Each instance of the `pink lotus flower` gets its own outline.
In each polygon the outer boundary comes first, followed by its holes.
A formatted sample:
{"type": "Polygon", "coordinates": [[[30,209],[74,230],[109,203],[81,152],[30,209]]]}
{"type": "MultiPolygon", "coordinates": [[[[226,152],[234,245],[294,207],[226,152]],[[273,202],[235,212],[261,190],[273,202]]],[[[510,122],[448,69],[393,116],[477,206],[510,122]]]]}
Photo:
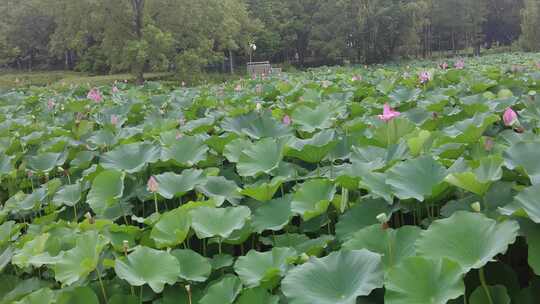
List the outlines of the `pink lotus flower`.
{"type": "Polygon", "coordinates": [[[489,137],[485,139],[484,143],[484,147],[486,151],[491,151],[493,149],[494,145],[494,143],[493,138],[489,137]]]}
{"type": "Polygon", "coordinates": [[[117,115],[113,115],[115,114],[111,115],[111,123],[114,127],[115,126],[118,124],[118,119],[117,115]]]}
{"type": "Polygon", "coordinates": [[[449,66],[447,62],[444,62],[440,64],[439,67],[443,70],[449,69],[448,68],[449,66]]]}
{"type": "Polygon", "coordinates": [[[387,102],[384,106],[383,113],[382,115],[378,115],[378,118],[383,121],[387,122],[401,115],[401,113],[392,109],[387,102]]]}
{"type": "Polygon", "coordinates": [[[99,103],[103,100],[103,98],[100,91],[96,88],[93,88],[88,92],[87,97],[87,98],[93,100],[94,102],[99,103]]]}
{"type": "Polygon", "coordinates": [[[291,118],[287,115],[286,114],[283,118],[283,124],[287,125],[287,126],[291,124],[291,118]]]}
{"type": "Polygon", "coordinates": [[[242,91],[242,86],[239,84],[235,86],[235,91],[238,92],[242,91]]]}
{"type": "Polygon", "coordinates": [[[431,80],[432,76],[430,72],[428,71],[422,71],[419,75],[419,80],[421,84],[424,84],[431,80]]]}
{"type": "Polygon", "coordinates": [[[55,106],[55,102],[51,99],[49,99],[47,103],[47,107],[49,111],[53,110],[55,106]]]}
{"type": "Polygon", "coordinates": [[[147,184],[148,189],[151,193],[155,193],[158,192],[159,188],[159,185],[157,181],[154,176],[151,176],[148,181],[147,184]]]}
{"type": "Polygon", "coordinates": [[[511,126],[515,125],[518,121],[518,117],[516,112],[511,108],[507,108],[503,115],[503,120],[505,125],[507,126],[511,126]]]}
{"type": "Polygon", "coordinates": [[[112,93],[115,94],[119,93],[121,91],[115,86],[113,86],[112,89],[112,93]]]}
{"type": "Polygon", "coordinates": [[[186,85],[185,81],[182,81],[181,84],[182,87],[185,87],[186,85]]]}
{"type": "Polygon", "coordinates": [[[464,69],[465,65],[465,63],[463,59],[459,59],[459,61],[458,59],[454,65],[455,68],[458,69],[464,69]]]}
{"type": "Polygon", "coordinates": [[[259,84],[257,84],[256,87],[256,92],[257,94],[261,94],[262,92],[262,86],[259,84]]]}
{"type": "Polygon", "coordinates": [[[360,81],[362,79],[361,76],[354,75],[351,80],[353,82],[360,81]]]}
{"type": "Polygon", "coordinates": [[[183,136],[184,135],[180,132],[177,132],[176,137],[175,136],[176,140],[177,140],[181,139],[183,136]]]}

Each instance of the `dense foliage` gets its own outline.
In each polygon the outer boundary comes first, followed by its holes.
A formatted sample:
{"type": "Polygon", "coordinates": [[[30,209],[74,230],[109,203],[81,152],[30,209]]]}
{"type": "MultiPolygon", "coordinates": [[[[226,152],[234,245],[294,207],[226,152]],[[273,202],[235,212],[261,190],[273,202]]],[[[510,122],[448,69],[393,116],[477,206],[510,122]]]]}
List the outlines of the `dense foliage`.
{"type": "Polygon", "coordinates": [[[319,69],[304,73],[278,75],[265,79],[247,79],[225,85],[166,90],[157,82],[134,88],[122,83],[100,88],[71,87],[58,92],[44,87],[0,94],[0,303],[235,303],[348,304],[359,303],[420,304],[464,303],[464,294],[470,303],[536,303],[540,289],[540,210],[538,202],[540,191],[540,94],[540,56],[516,54],[444,63],[420,62],[407,66],[319,69]]]}
{"type": "Polygon", "coordinates": [[[469,54],[478,53],[481,47],[489,48],[501,45],[509,46],[521,39],[520,45],[527,51],[540,50],[540,38],[537,30],[540,20],[540,9],[538,0],[344,0],[334,1],[312,0],[213,0],[200,1],[180,0],[120,0],[116,1],[94,0],[2,0],[0,4],[0,66],[29,70],[42,68],[73,69],[85,72],[101,73],[132,72],[140,76],[141,71],[174,71],[186,77],[204,68],[214,71],[235,70],[235,65],[247,61],[250,56],[250,42],[258,46],[253,55],[256,60],[270,60],[275,63],[292,63],[300,66],[329,64],[339,62],[374,63],[400,57],[428,57],[441,52],[464,50],[469,54]]]}

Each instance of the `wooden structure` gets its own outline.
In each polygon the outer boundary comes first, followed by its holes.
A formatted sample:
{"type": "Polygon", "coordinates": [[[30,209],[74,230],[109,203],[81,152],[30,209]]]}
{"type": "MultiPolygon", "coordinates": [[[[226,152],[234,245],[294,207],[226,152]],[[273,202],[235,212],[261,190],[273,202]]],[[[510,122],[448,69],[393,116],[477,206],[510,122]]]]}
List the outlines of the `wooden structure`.
{"type": "Polygon", "coordinates": [[[272,68],[269,61],[265,61],[261,62],[248,62],[247,65],[247,73],[250,75],[257,75],[255,76],[264,75],[268,75],[272,73],[272,68]]]}

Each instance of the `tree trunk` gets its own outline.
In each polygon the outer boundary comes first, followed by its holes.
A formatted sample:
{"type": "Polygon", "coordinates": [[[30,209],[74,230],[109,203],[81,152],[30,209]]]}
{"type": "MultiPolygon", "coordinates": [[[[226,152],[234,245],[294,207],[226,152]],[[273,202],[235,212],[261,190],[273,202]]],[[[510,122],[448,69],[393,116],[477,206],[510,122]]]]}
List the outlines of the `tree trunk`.
{"type": "Polygon", "coordinates": [[[234,74],[234,67],[233,54],[231,50],[229,48],[228,52],[229,56],[229,63],[230,73],[231,75],[234,74]]]}
{"type": "MultiPolygon", "coordinates": [[[[143,21],[144,14],[143,16],[144,10],[145,0],[131,0],[132,7],[134,15],[134,31],[138,40],[141,41],[143,38],[143,21]]],[[[135,68],[136,84],[140,85],[144,84],[144,70],[145,66],[144,62],[139,68],[139,63],[134,63],[138,66],[135,68]]]]}

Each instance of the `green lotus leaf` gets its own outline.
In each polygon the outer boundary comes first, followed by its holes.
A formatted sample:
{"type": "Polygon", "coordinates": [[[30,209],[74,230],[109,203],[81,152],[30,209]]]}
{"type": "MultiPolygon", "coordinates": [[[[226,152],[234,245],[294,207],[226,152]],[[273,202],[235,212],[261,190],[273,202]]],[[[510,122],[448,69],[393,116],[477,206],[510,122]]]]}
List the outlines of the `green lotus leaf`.
{"type": "Polygon", "coordinates": [[[207,280],[211,273],[212,267],[208,258],[202,256],[193,250],[185,249],[172,250],[171,254],[178,260],[180,267],[180,277],[185,280],[197,282],[203,282],[207,280]]]}
{"type": "Polygon", "coordinates": [[[460,173],[455,173],[448,175],[445,179],[446,182],[453,185],[464,189],[476,194],[481,195],[485,194],[490,186],[490,182],[482,183],[475,173],[471,172],[462,172],[460,173]]]}
{"type": "Polygon", "coordinates": [[[334,252],[323,258],[313,258],[308,262],[289,271],[282,283],[282,291],[289,300],[290,304],[310,304],[314,303],[325,304],[355,304],[357,297],[371,294],[374,289],[382,287],[383,283],[383,273],[380,255],[366,250],[343,251],[334,252]]]}
{"type": "Polygon", "coordinates": [[[540,274],[540,225],[533,223],[529,221],[520,221],[520,227],[522,231],[525,236],[528,247],[528,263],[530,267],[531,267],[535,274],[540,274]]]}
{"type": "Polygon", "coordinates": [[[291,204],[291,208],[293,212],[301,215],[304,220],[308,220],[324,213],[333,199],[335,194],[335,185],[330,180],[324,179],[316,179],[307,181],[301,185],[295,193],[291,204]]]}
{"type": "Polygon", "coordinates": [[[289,268],[289,261],[297,255],[296,250],[289,248],[274,248],[270,251],[266,252],[258,252],[254,250],[250,250],[246,255],[238,258],[234,266],[234,269],[246,287],[251,288],[261,286],[270,289],[274,288],[278,284],[281,277],[285,275],[289,268]]]}
{"type": "Polygon", "coordinates": [[[245,185],[243,191],[242,189],[240,193],[244,195],[248,196],[261,202],[265,202],[271,200],[274,196],[276,192],[282,184],[284,182],[284,178],[280,177],[277,177],[269,181],[261,180],[251,185],[245,185]]]}
{"type": "Polygon", "coordinates": [[[49,287],[48,283],[37,278],[33,278],[22,280],[15,276],[3,275],[0,279],[2,283],[2,288],[1,292],[2,298],[0,299],[0,303],[5,304],[11,304],[15,301],[18,300],[31,293],[45,287],[49,287]]]}
{"type": "Polygon", "coordinates": [[[222,205],[225,200],[236,206],[242,197],[239,193],[239,188],[235,182],[227,179],[221,176],[207,176],[205,183],[197,186],[196,189],[208,197],[215,201],[218,206],[222,205]]]}
{"type": "MultiPolygon", "coordinates": [[[[514,197],[514,201],[510,204],[516,209],[512,213],[519,211],[517,209],[522,209],[531,220],[536,223],[540,223],[540,207],[538,204],[538,198],[540,194],[540,185],[533,185],[526,188],[519,193],[514,197]]],[[[508,208],[508,206],[504,208],[508,208]]]]}
{"type": "Polygon", "coordinates": [[[16,211],[27,211],[32,210],[38,208],[47,196],[47,192],[45,188],[39,188],[34,191],[30,194],[27,194],[20,192],[17,193],[5,202],[5,210],[16,211]]]}
{"type": "Polygon", "coordinates": [[[398,229],[384,229],[379,223],[360,230],[352,235],[350,239],[343,244],[343,248],[351,250],[367,249],[373,252],[381,254],[383,263],[386,272],[395,266],[399,265],[402,260],[410,256],[414,256],[416,253],[415,243],[421,232],[420,228],[413,226],[405,226],[398,229]]]}
{"type": "Polygon", "coordinates": [[[523,168],[529,177],[533,184],[540,184],[540,163],[538,160],[538,151],[540,151],[540,142],[520,142],[513,145],[503,153],[505,160],[505,165],[510,169],[523,168]]]}
{"type": "Polygon", "coordinates": [[[190,167],[199,163],[207,158],[207,152],[209,149],[208,147],[200,137],[192,136],[183,136],[170,146],[162,148],[161,160],[164,161],[172,160],[179,165],[183,166],[190,167]]]}
{"type": "Polygon", "coordinates": [[[180,266],[178,260],[168,252],[157,250],[151,248],[138,246],[132,253],[128,255],[127,260],[121,259],[116,259],[114,268],[118,277],[126,281],[133,286],[142,286],[147,283],[155,293],[160,293],[163,291],[165,284],[174,284],[180,275],[180,266]]]}
{"type": "Polygon", "coordinates": [[[31,240],[25,243],[23,247],[16,250],[12,258],[11,262],[12,264],[22,268],[28,267],[30,265],[41,267],[44,263],[36,261],[36,257],[40,257],[44,255],[50,256],[46,252],[46,247],[50,234],[46,233],[36,236],[31,240]]]}
{"type": "Polygon", "coordinates": [[[200,299],[199,304],[232,304],[238,296],[242,290],[242,284],[239,278],[235,276],[231,275],[226,275],[226,276],[217,281],[210,284],[204,296],[200,299]]]}
{"type": "Polygon", "coordinates": [[[242,176],[254,176],[260,173],[268,173],[279,166],[279,164],[283,157],[284,143],[282,140],[277,140],[270,138],[265,138],[253,144],[242,151],[239,157],[237,165],[238,173],[242,176]]]}
{"type": "Polygon", "coordinates": [[[13,302],[13,304],[50,304],[57,303],[55,297],[56,299],[56,296],[52,290],[48,288],[42,288],[27,295],[20,300],[18,301],[13,302]]]}
{"type": "Polygon", "coordinates": [[[48,153],[41,153],[37,155],[28,158],[28,164],[29,168],[35,171],[42,172],[48,172],[57,167],[62,165],[65,161],[66,155],[62,153],[54,153],[50,152],[48,153]]]}
{"type": "MultiPolygon", "coordinates": [[[[70,290],[63,291],[58,294],[57,304],[100,304],[98,297],[92,289],[88,287],[77,287],[70,290]]],[[[111,303],[110,299],[108,303],[111,303]]]]}
{"type": "Polygon", "coordinates": [[[12,247],[7,247],[3,249],[2,249],[0,253],[0,272],[2,272],[7,265],[11,262],[13,257],[14,251],[12,247]]]}
{"type": "Polygon", "coordinates": [[[158,248],[163,248],[167,247],[171,248],[184,242],[189,233],[191,222],[191,218],[188,213],[188,212],[182,209],[175,209],[161,215],[158,221],[153,226],[149,237],[154,240],[158,248]]]}
{"type": "Polygon", "coordinates": [[[110,208],[118,204],[119,200],[122,196],[124,191],[124,178],[125,174],[121,172],[112,170],[108,170],[100,173],[95,177],[87,197],[87,201],[94,212],[98,215],[103,216],[109,207],[110,208]]]}
{"type": "Polygon", "coordinates": [[[510,304],[511,300],[509,296],[505,287],[500,285],[494,286],[487,286],[487,291],[489,295],[486,293],[486,289],[482,286],[477,287],[470,296],[468,303],[473,304],[510,304]]]}
{"type": "Polygon", "coordinates": [[[82,193],[82,189],[81,184],[75,182],[75,184],[63,186],[54,196],[53,201],[57,206],[62,205],[70,206],[72,207],[76,205],[81,199],[82,193]]]}
{"type": "Polygon", "coordinates": [[[305,253],[310,256],[316,256],[321,254],[324,249],[328,247],[329,243],[334,240],[334,237],[330,235],[322,235],[317,238],[311,239],[307,236],[303,234],[287,233],[279,235],[275,235],[268,238],[263,238],[262,241],[265,245],[272,246],[278,248],[293,248],[298,254],[305,253]]]}
{"type": "Polygon", "coordinates": [[[223,156],[225,156],[229,162],[238,163],[241,155],[244,150],[246,150],[252,146],[252,142],[246,139],[240,138],[232,141],[226,145],[223,152],[223,156]]]}
{"type": "Polygon", "coordinates": [[[442,133],[449,137],[449,139],[442,142],[463,143],[474,143],[478,141],[488,127],[494,123],[500,120],[500,119],[497,115],[485,113],[478,113],[474,117],[461,121],[459,121],[446,128],[442,130],[442,133]]]}
{"type": "Polygon", "coordinates": [[[99,258],[102,251],[108,243],[107,239],[93,230],[77,236],[75,247],[67,251],[63,251],[61,255],[57,257],[53,264],[53,268],[55,275],[55,279],[65,285],[71,285],[85,278],[98,267],[99,258]]]}
{"type": "Polygon", "coordinates": [[[367,172],[363,174],[359,182],[358,186],[362,189],[368,190],[370,193],[370,197],[376,199],[380,197],[384,199],[388,204],[392,204],[394,199],[393,198],[393,193],[392,188],[387,182],[387,174],[383,173],[375,172],[367,172]]]}
{"type": "MultiPolygon", "coordinates": [[[[162,298],[154,301],[154,304],[192,304],[199,303],[201,297],[204,290],[195,286],[191,285],[191,303],[188,294],[184,286],[172,285],[174,286],[166,286],[162,294],[162,298]]],[[[139,304],[139,299],[137,296],[137,302],[133,304],[139,304]]],[[[122,302],[117,304],[123,304],[122,302]]]]}
{"type": "Polygon", "coordinates": [[[257,233],[261,233],[266,230],[278,231],[288,224],[293,215],[291,208],[291,204],[293,197],[292,195],[288,195],[269,201],[258,207],[254,212],[252,222],[252,227],[257,233]]]}
{"type": "Polygon", "coordinates": [[[6,174],[7,174],[13,170],[13,165],[12,163],[13,157],[10,156],[5,154],[2,151],[2,153],[0,156],[0,176],[6,174]]]}
{"type": "Polygon", "coordinates": [[[254,139],[259,139],[268,137],[277,138],[289,135],[291,133],[291,129],[287,126],[276,120],[272,117],[271,113],[266,111],[260,114],[254,112],[236,117],[228,117],[223,120],[222,126],[223,130],[241,135],[246,135],[254,139]]]}
{"type": "Polygon", "coordinates": [[[315,134],[312,138],[304,140],[299,139],[295,139],[288,143],[289,148],[286,152],[286,156],[294,157],[310,163],[317,163],[324,159],[334,148],[337,144],[336,138],[334,130],[324,130],[315,134]]]}
{"type": "Polygon", "coordinates": [[[212,257],[211,264],[213,269],[216,270],[228,267],[233,265],[234,261],[234,257],[230,255],[226,254],[217,254],[212,257]]]}
{"type": "Polygon", "coordinates": [[[424,156],[419,158],[405,161],[394,166],[387,173],[387,178],[386,183],[392,186],[392,188],[397,196],[402,199],[406,199],[413,198],[422,201],[426,198],[440,191],[441,185],[446,175],[446,169],[440,163],[436,161],[430,156],[424,156]]]}
{"type": "Polygon", "coordinates": [[[377,216],[383,213],[389,215],[390,215],[391,211],[386,201],[379,199],[365,199],[355,204],[352,208],[347,210],[339,219],[336,225],[336,236],[339,240],[344,241],[352,237],[354,233],[364,228],[378,223],[377,216]]]}
{"type": "Polygon", "coordinates": [[[192,220],[192,227],[200,239],[216,236],[218,236],[224,239],[228,238],[234,231],[242,228],[251,214],[250,209],[244,206],[239,206],[237,207],[218,208],[202,207],[194,209],[190,212],[192,220]]]}
{"type": "Polygon", "coordinates": [[[498,156],[491,156],[489,157],[485,157],[480,160],[480,165],[474,171],[474,173],[480,183],[486,183],[500,180],[502,176],[502,165],[504,160],[498,156]]]}
{"type": "Polygon", "coordinates": [[[118,138],[109,130],[103,129],[101,130],[95,131],[92,136],[88,138],[88,142],[89,142],[101,147],[106,146],[111,146],[115,145],[118,141],[118,138]]]}
{"type": "Polygon", "coordinates": [[[431,259],[420,257],[408,257],[402,263],[391,269],[387,275],[385,282],[385,294],[384,303],[393,304],[417,304],[421,303],[430,304],[446,304],[449,300],[457,298],[465,293],[465,286],[463,282],[463,271],[459,264],[448,259],[431,259]]]}
{"type": "Polygon", "coordinates": [[[505,252],[510,244],[514,243],[518,234],[519,226],[515,221],[505,221],[500,223],[488,218],[482,214],[463,211],[458,211],[449,218],[435,221],[430,226],[428,230],[424,231],[416,243],[418,254],[423,256],[437,259],[440,258],[449,258],[459,263],[465,273],[472,269],[477,269],[482,267],[490,261],[497,255],[505,252]]]}
{"type": "Polygon", "coordinates": [[[332,127],[334,120],[334,112],[331,104],[327,102],[324,103],[319,103],[316,108],[311,108],[307,106],[303,105],[296,108],[292,114],[292,120],[296,126],[297,124],[299,130],[311,133],[317,130],[323,130],[332,127]]]}
{"type": "Polygon", "coordinates": [[[373,138],[379,143],[387,147],[389,147],[395,144],[398,144],[401,139],[406,137],[415,131],[416,127],[412,122],[405,118],[397,118],[388,122],[382,123],[374,130],[373,138]]]}
{"type": "Polygon", "coordinates": [[[158,146],[151,143],[146,143],[142,142],[140,143],[136,143],[121,145],[113,150],[106,153],[101,156],[100,165],[106,169],[122,171],[129,173],[135,173],[144,169],[147,164],[156,162],[159,158],[160,151],[158,146]]]}
{"type": "Polygon", "coordinates": [[[170,172],[165,173],[155,176],[158,183],[158,193],[163,197],[167,199],[171,199],[175,197],[180,197],[186,193],[192,190],[197,186],[203,184],[205,181],[205,177],[202,170],[192,169],[182,171],[180,175],[170,172]]]}
{"type": "Polygon", "coordinates": [[[236,304],[251,304],[255,303],[260,304],[279,304],[279,297],[275,295],[270,294],[266,289],[259,287],[256,288],[246,289],[242,291],[235,303],[236,304]]]}

